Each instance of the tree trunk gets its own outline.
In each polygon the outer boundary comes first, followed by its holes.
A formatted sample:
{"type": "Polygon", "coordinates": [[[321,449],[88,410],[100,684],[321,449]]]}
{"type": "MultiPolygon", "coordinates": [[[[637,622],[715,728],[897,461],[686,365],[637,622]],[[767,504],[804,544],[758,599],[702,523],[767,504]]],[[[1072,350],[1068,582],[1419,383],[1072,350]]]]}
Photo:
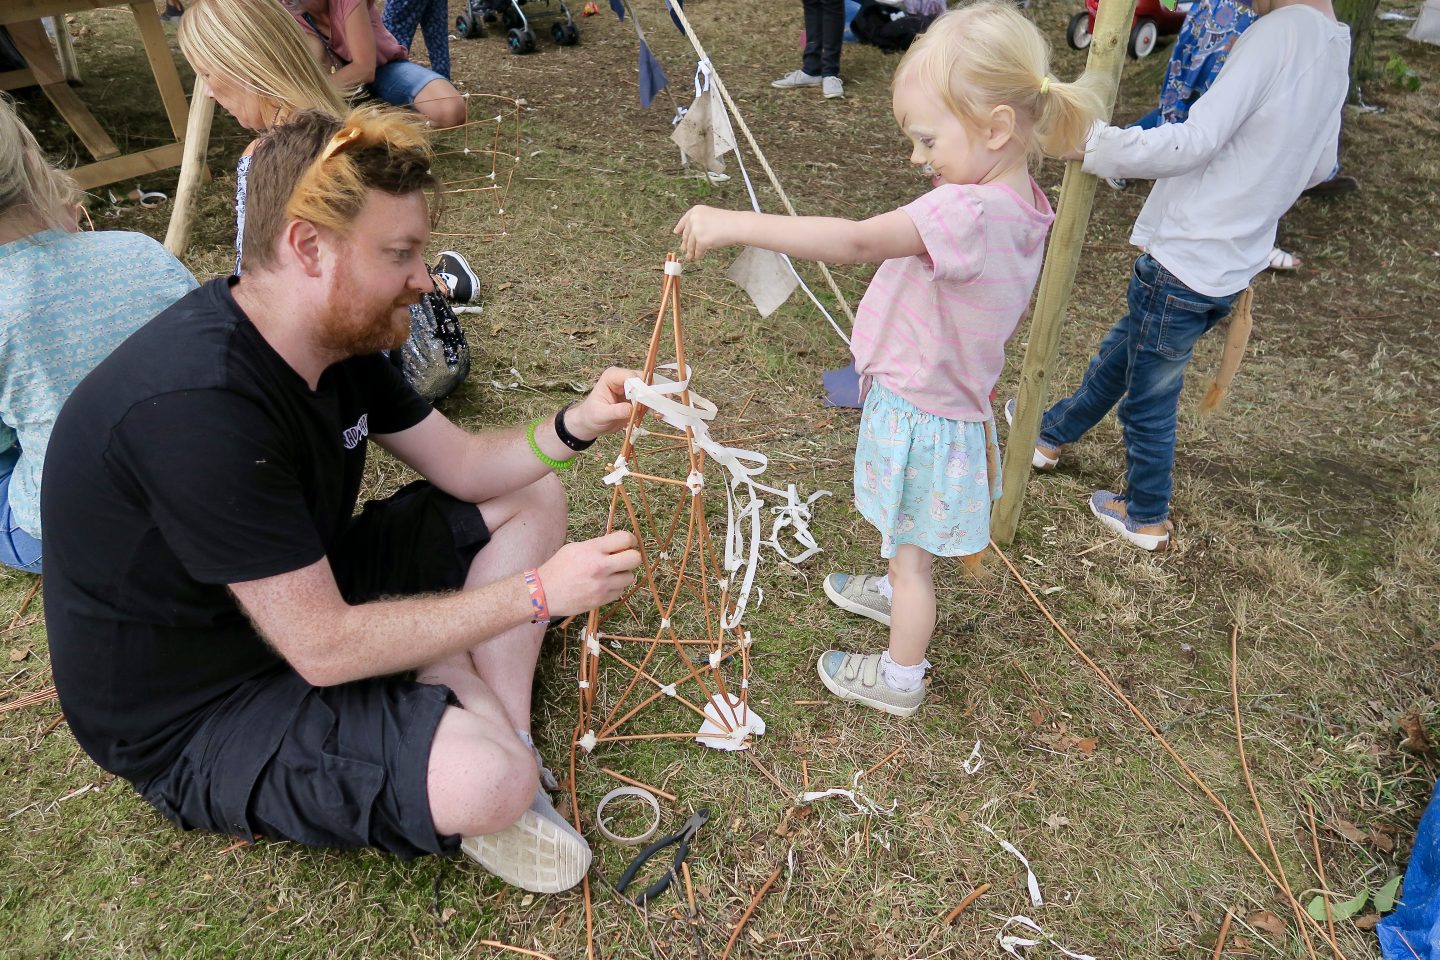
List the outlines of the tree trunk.
{"type": "Polygon", "coordinates": [[[1360,82],[1375,75],[1373,54],[1374,26],[1379,0],[1333,0],[1337,17],[1350,26],[1352,35],[1352,49],[1350,63],[1350,75],[1349,102],[1360,102],[1360,82]]]}

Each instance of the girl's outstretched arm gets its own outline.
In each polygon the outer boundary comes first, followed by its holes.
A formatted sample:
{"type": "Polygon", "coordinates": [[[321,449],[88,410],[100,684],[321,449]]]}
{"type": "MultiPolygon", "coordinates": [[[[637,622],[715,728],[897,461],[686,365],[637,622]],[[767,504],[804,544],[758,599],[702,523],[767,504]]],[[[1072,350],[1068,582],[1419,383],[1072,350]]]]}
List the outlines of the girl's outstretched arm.
{"type": "Polygon", "coordinates": [[[738,244],[753,246],[804,259],[835,263],[872,263],[925,253],[925,245],[909,216],[899,209],[862,221],[823,217],[795,217],[726,210],[705,206],[694,206],[684,214],[672,232],[682,236],[682,250],[688,259],[698,259],[711,249],[738,244]]]}

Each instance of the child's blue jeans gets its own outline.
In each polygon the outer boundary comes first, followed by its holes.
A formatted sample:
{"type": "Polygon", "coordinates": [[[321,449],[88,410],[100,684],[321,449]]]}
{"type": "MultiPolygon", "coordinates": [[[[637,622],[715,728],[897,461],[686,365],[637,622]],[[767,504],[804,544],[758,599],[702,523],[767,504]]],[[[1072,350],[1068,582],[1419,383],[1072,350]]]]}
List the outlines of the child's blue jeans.
{"type": "Polygon", "coordinates": [[[1128,313],[1104,336],[1075,393],[1053,405],[1043,417],[1039,437],[1042,444],[1053,447],[1075,443],[1117,405],[1127,454],[1126,512],[1139,526],[1164,522],[1169,516],[1178,406],[1184,370],[1200,337],[1227,316],[1238,293],[1217,298],[1194,292],[1149,255],[1144,253],[1135,262],[1127,293],[1128,313]]]}

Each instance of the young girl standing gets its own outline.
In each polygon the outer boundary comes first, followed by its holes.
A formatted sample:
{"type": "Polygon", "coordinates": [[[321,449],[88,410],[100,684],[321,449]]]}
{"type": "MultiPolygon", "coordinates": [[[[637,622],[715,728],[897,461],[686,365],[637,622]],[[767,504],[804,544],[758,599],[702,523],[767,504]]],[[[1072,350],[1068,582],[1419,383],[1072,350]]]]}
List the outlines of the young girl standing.
{"type": "Polygon", "coordinates": [[[859,307],[852,340],[855,365],[867,387],[854,473],[856,507],[882,533],[881,554],[890,561],[887,578],[830,575],[825,590],[839,605],[890,625],[889,650],[868,654],[828,650],[817,662],[820,678],[831,692],[898,716],[913,716],[923,700],[926,651],[935,626],[934,557],[959,557],[974,565],[989,542],[989,506],[1000,490],[991,393],[1004,365],[1004,345],[1027,307],[1042,264],[1044,241],[1055,214],[1029,172],[1029,159],[1040,151],[1055,157],[1079,147],[1099,111],[1099,100],[1085,85],[1056,82],[1048,74],[1048,45],[1035,26],[1006,0],[986,0],[942,15],[900,61],[892,86],[896,121],[914,146],[910,161],[930,176],[932,191],[903,208],[860,222],[829,218],[772,216],[694,206],[675,227],[690,258],[727,244],[747,244],[803,258],[835,263],[882,262],[859,307]]]}

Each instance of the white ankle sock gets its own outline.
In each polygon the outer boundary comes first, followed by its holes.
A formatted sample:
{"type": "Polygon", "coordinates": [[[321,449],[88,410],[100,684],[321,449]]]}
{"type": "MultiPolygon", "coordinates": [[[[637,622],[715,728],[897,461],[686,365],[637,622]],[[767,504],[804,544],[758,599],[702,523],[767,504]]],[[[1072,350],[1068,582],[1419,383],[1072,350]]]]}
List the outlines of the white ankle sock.
{"type": "Polygon", "coordinates": [[[875,585],[878,592],[888,601],[893,601],[893,591],[888,574],[878,580],[875,585]]]}
{"type": "Polygon", "coordinates": [[[899,692],[910,692],[922,685],[926,671],[932,666],[926,658],[914,666],[898,665],[886,650],[881,657],[882,676],[888,686],[899,692]]]}

